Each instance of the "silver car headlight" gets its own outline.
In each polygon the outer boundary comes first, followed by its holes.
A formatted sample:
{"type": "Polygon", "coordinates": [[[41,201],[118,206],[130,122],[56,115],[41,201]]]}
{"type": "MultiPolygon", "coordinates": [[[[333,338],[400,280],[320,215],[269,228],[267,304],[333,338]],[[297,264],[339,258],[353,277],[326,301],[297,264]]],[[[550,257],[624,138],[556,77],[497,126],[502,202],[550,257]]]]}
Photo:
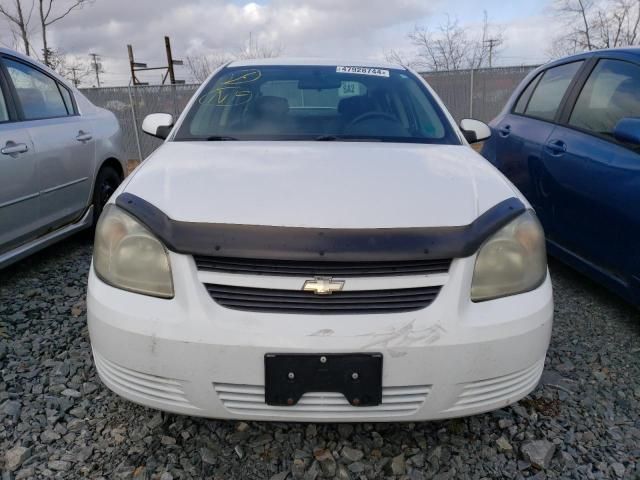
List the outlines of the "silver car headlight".
{"type": "Polygon", "coordinates": [[[541,285],[546,277],[547,271],[545,239],[543,230],[535,214],[530,209],[522,214],[491,236],[479,249],[476,259],[471,289],[471,300],[477,302],[531,291],[541,285]]]}
{"type": "Polygon", "coordinates": [[[97,225],[93,258],[95,271],[99,278],[111,286],[138,293],[164,298],[172,298],[174,294],[171,270],[168,252],[162,242],[133,217],[114,205],[107,205],[104,210],[97,225]]]}

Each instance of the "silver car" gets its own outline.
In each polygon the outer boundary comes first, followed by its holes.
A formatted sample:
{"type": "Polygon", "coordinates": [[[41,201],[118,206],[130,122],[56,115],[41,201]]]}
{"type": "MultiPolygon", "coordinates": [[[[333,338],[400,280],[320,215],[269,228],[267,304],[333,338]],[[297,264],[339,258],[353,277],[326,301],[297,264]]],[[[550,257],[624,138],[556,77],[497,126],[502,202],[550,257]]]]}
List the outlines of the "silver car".
{"type": "Polygon", "coordinates": [[[0,269],[33,252],[95,223],[106,201],[125,176],[126,166],[121,145],[121,131],[117,120],[111,112],[97,107],[65,80],[46,67],[16,52],[0,48],[0,269]]]}

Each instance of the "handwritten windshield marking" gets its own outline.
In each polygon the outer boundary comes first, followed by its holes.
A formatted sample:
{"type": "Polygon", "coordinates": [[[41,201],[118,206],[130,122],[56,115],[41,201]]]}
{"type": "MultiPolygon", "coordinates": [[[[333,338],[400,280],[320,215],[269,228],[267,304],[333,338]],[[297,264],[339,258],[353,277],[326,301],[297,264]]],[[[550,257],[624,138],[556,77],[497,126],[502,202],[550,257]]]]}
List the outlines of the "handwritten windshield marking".
{"type": "Polygon", "coordinates": [[[202,96],[198,101],[202,105],[225,106],[236,106],[243,105],[251,101],[253,97],[253,92],[242,87],[242,85],[257,81],[262,75],[261,71],[256,69],[249,69],[232,73],[230,78],[222,82],[222,86],[215,89],[202,96]]]}
{"type": "Polygon", "coordinates": [[[224,85],[236,85],[254,82],[260,78],[262,74],[260,70],[254,69],[249,70],[244,70],[232,73],[230,79],[224,81],[224,85]]]}

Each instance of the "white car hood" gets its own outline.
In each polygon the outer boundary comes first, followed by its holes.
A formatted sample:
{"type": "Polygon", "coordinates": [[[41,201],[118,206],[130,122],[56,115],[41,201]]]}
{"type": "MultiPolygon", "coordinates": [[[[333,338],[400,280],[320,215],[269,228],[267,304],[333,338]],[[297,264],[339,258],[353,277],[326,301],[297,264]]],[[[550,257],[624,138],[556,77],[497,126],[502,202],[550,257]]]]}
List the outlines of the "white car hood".
{"type": "Polygon", "coordinates": [[[504,199],[520,195],[502,175],[468,146],[350,142],[241,142],[235,141],[201,142],[165,142],[136,172],[124,190],[145,199],[176,221],[326,228],[392,228],[467,225],[482,213],[504,199]]]}

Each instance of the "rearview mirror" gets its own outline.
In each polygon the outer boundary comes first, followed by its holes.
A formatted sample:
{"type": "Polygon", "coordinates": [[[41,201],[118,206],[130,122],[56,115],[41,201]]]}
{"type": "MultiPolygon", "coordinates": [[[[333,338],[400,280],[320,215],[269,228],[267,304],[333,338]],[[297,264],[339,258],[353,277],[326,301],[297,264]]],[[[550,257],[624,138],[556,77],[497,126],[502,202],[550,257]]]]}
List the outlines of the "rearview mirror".
{"type": "Polygon", "coordinates": [[[463,119],[460,123],[460,127],[465,138],[469,143],[475,143],[483,141],[487,139],[491,136],[491,131],[489,126],[483,122],[477,120],[471,119],[463,119]]]}
{"type": "Polygon", "coordinates": [[[298,89],[303,90],[316,90],[337,89],[341,87],[342,83],[340,79],[320,77],[313,77],[311,78],[303,78],[298,81],[298,89]]]}
{"type": "Polygon", "coordinates": [[[615,139],[625,143],[630,143],[634,145],[640,145],[640,118],[622,118],[616,125],[613,132],[615,139]]]}
{"type": "Polygon", "coordinates": [[[153,113],[155,114],[150,114],[145,117],[142,124],[142,130],[149,135],[162,139],[166,139],[172,129],[174,122],[172,114],[162,113],[153,113]]]}

